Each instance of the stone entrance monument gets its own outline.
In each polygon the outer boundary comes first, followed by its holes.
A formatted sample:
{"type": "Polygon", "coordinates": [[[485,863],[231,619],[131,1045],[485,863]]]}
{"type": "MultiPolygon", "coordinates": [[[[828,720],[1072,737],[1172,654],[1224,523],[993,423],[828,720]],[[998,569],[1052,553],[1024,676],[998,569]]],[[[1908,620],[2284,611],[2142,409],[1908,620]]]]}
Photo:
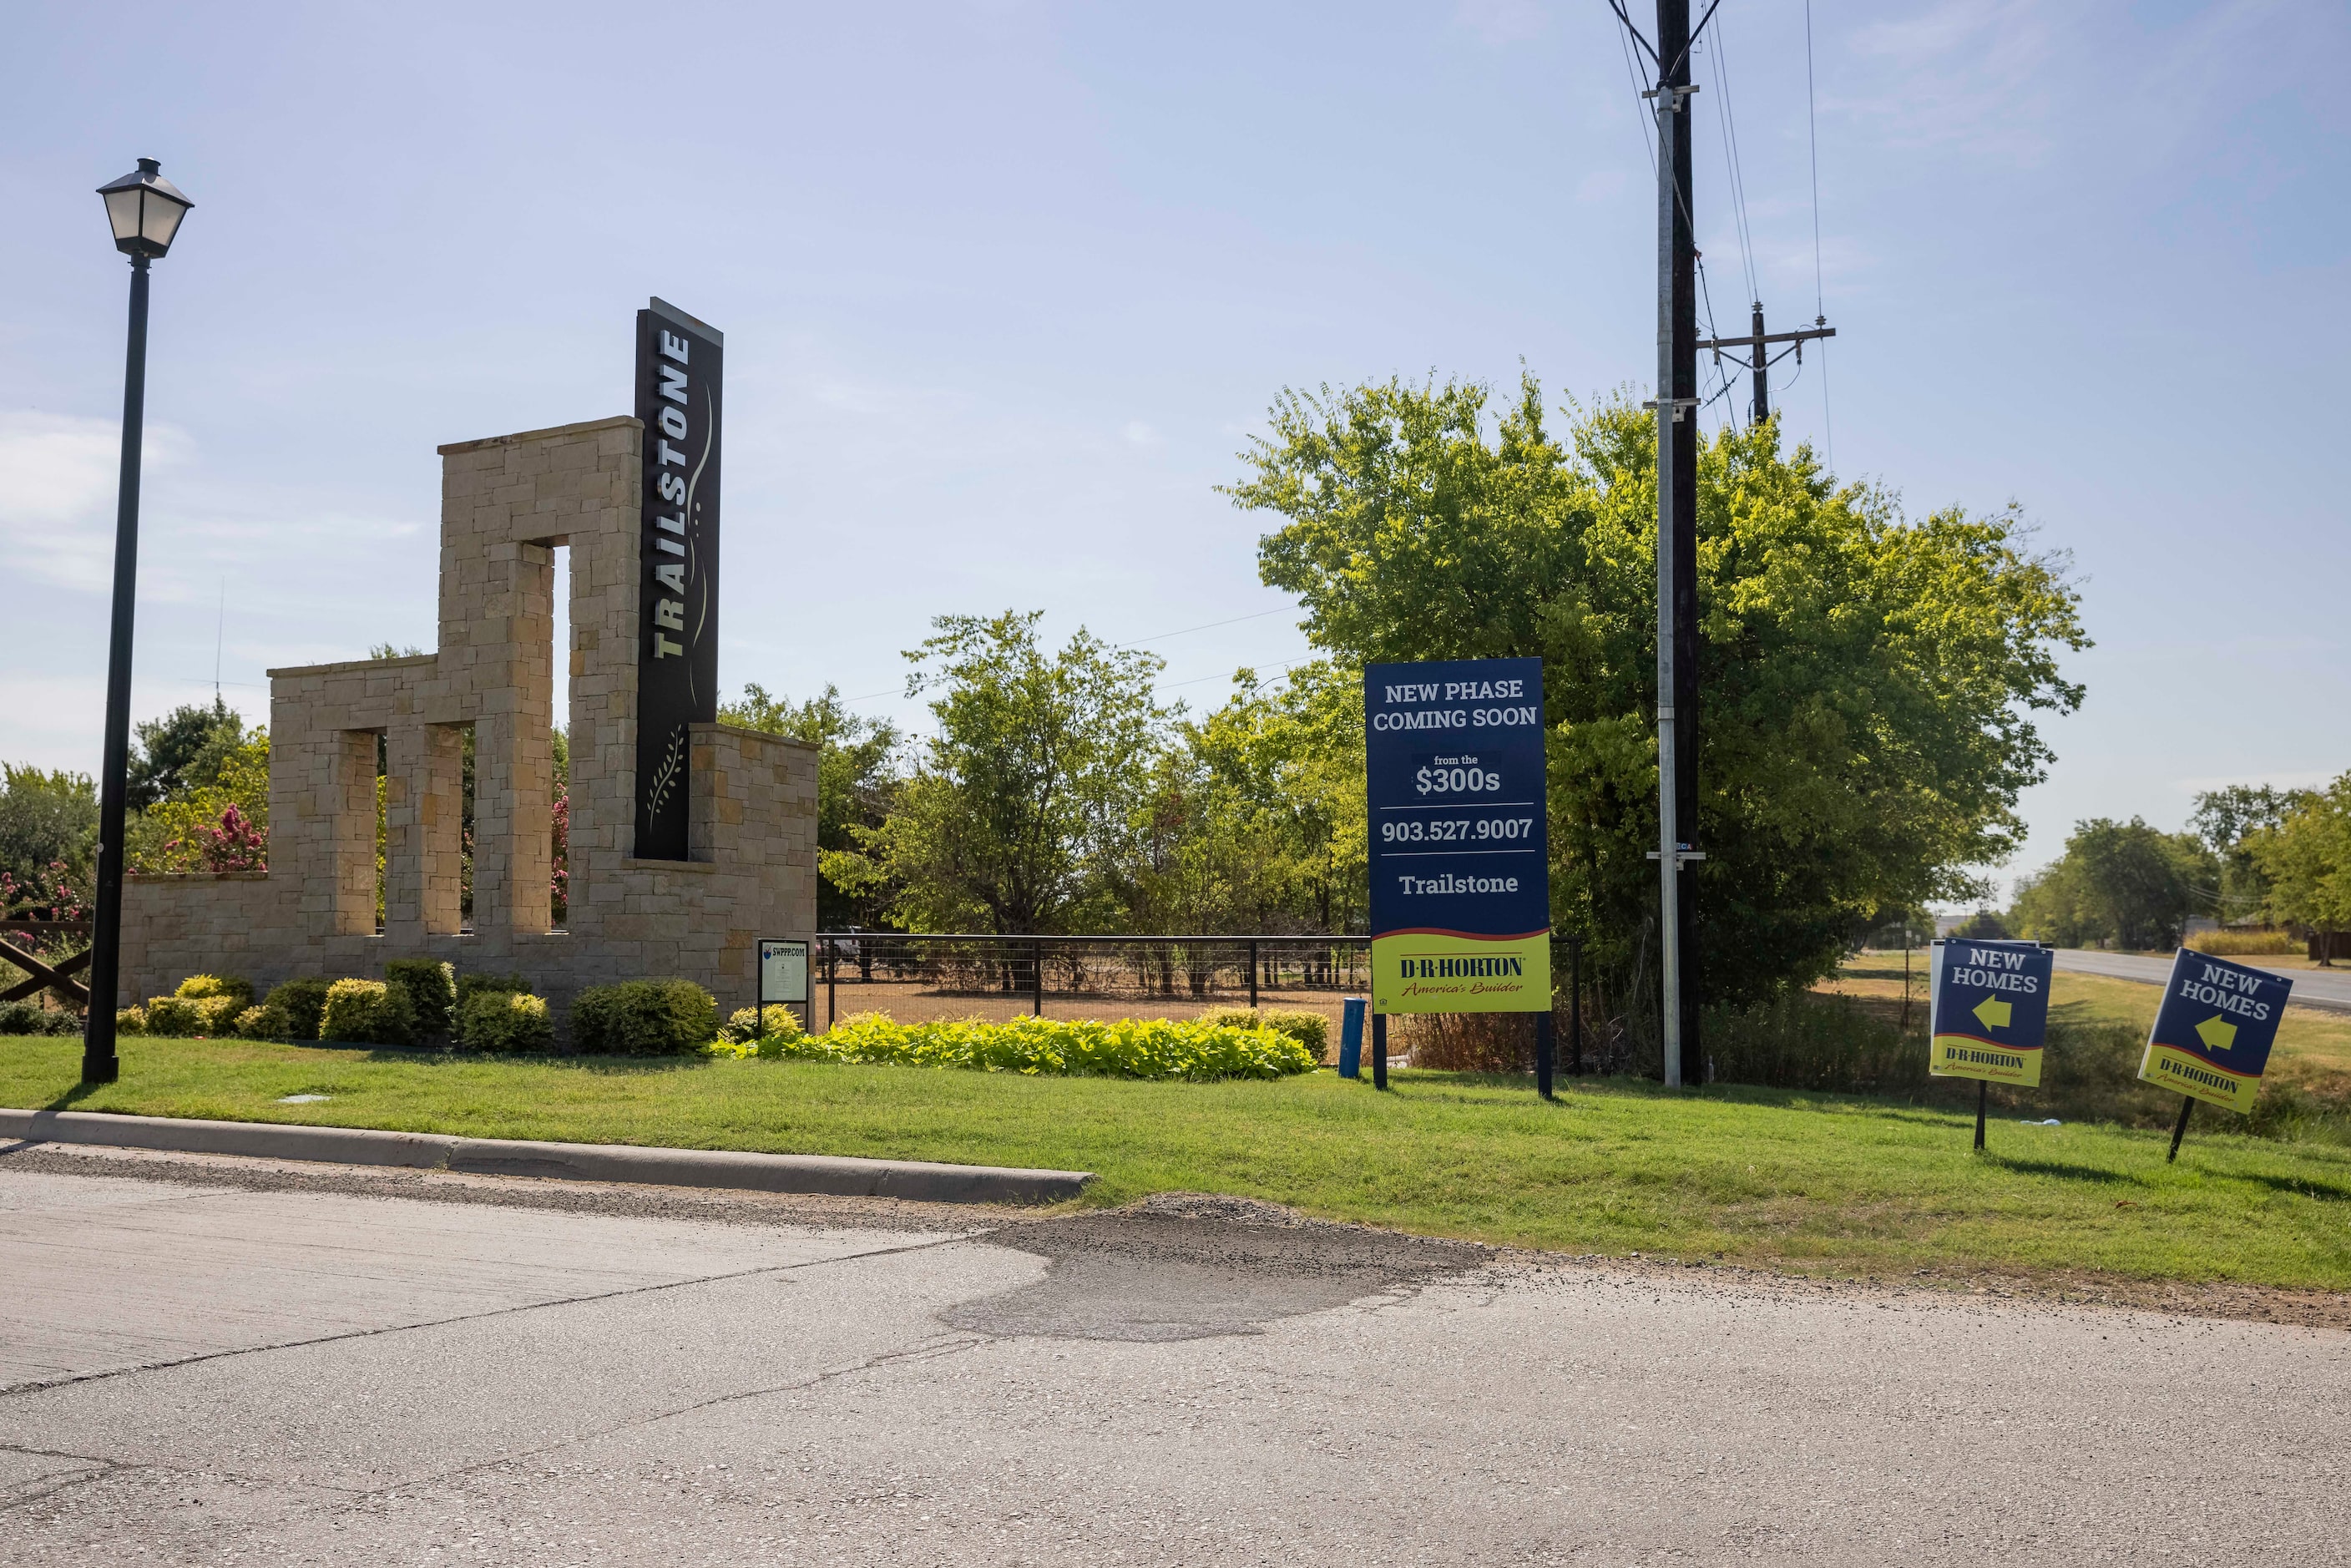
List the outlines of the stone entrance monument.
{"type": "MultiPolygon", "coordinates": [[[[136,878],[126,884],[120,1006],[167,990],[192,972],[237,973],[264,988],[292,976],[380,977],[390,958],[438,957],[466,970],[517,972],[558,1011],[580,988],[632,978],[685,977],[712,990],[724,1011],[753,1002],[758,938],[812,936],[816,918],[817,747],[714,723],[716,689],[696,689],[689,714],[670,693],[657,711],[664,744],[640,748],[641,670],[698,664],[697,687],[715,688],[716,494],[679,507],[664,501],[664,477],[684,471],[674,433],[685,421],[655,408],[654,418],[620,417],[444,446],[436,653],[271,671],[268,871],[136,878]],[[551,920],[554,550],[569,546],[568,915],[561,930],[551,920]],[[475,732],[473,907],[469,927],[461,916],[463,729],[475,732]],[[383,925],[377,929],[376,789],[380,744],[384,760],[383,925]],[[659,859],[645,856],[646,800],[665,810],[659,859]],[[700,617],[684,628],[665,596],[681,582],[700,617]],[[660,782],[637,777],[648,749],[669,768],[660,782]]],[[[716,376],[690,434],[715,482],[716,376]]],[[[683,356],[688,339],[655,319],[650,341],[683,356]]],[[[640,413],[649,378],[640,347],[640,413]]]]}

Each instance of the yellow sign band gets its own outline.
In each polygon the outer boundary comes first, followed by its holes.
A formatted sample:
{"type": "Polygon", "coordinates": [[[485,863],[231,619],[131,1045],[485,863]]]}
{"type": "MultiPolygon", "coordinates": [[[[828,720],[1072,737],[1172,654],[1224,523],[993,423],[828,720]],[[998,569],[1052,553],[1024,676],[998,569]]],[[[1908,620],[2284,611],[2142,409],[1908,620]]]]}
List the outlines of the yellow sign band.
{"type": "Polygon", "coordinates": [[[1933,1036],[1930,1051],[1930,1074],[1968,1078],[2036,1088],[2041,1082],[2044,1051],[2041,1047],[2021,1048],[1963,1034],[1943,1033],[1933,1036]]]}
{"type": "Polygon", "coordinates": [[[1552,1006],[1549,935],[1487,939],[1445,933],[1410,932],[1374,937],[1372,945],[1374,1011],[1384,1014],[1507,1011],[1542,1012],[1552,1006]]]}

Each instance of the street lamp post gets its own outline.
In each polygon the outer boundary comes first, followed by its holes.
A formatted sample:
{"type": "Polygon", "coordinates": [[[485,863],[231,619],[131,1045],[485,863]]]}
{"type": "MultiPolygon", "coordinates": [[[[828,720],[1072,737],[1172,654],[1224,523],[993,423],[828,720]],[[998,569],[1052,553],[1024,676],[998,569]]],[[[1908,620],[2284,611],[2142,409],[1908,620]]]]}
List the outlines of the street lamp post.
{"type": "Polygon", "coordinates": [[[82,1080],[92,1084],[117,1079],[116,1018],[124,856],[130,696],[137,559],[137,531],[142,434],[150,263],[166,255],[191,202],[161,175],[156,160],[141,158],[136,171],[99,188],[117,247],[130,257],[131,275],[111,620],[93,935],[82,1080]]]}

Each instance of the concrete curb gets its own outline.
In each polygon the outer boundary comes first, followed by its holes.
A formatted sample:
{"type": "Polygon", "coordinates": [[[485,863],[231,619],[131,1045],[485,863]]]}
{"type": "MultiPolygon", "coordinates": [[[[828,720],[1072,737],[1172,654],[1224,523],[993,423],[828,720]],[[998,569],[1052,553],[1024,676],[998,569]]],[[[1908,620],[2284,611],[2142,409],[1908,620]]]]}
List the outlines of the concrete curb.
{"type": "Polygon", "coordinates": [[[71,1144],[541,1177],[789,1193],[881,1197],[927,1202],[1046,1203],[1077,1197],[1093,1173],[847,1157],[489,1139],[300,1124],[229,1122],[90,1113],[0,1109],[0,1136],[32,1143],[71,1144]]]}

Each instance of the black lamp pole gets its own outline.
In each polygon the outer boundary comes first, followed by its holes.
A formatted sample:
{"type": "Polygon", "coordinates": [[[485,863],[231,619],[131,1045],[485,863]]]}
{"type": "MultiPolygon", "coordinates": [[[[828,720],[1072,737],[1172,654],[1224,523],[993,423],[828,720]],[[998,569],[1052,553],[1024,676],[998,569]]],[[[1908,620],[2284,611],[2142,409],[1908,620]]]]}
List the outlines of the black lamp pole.
{"type": "Polygon", "coordinates": [[[155,160],[141,159],[137,172],[102,188],[118,247],[129,255],[131,269],[118,510],[93,933],[82,1079],[87,1083],[113,1082],[118,1077],[116,1005],[119,982],[131,693],[151,260],[165,254],[190,202],[160,176],[155,160]]]}
{"type": "Polygon", "coordinates": [[[150,270],[148,256],[132,256],[103,759],[92,956],[82,1082],[108,1083],[117,1080],[116,1025],[127,787],[129,714],[133,642],[150,270]]]}

